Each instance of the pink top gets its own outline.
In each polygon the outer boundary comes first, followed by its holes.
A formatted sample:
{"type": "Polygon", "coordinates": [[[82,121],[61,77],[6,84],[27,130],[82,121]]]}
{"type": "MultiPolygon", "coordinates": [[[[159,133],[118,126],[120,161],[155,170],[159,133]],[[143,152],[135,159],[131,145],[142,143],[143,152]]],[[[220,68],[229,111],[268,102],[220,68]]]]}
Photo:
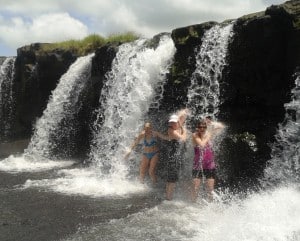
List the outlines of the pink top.
{"type": "Polygon", "coordinates": [[[194,149],[195,156],[194,154],[193,170],[201,170],[201,168],[204,169],[209,169],[207,170],[215,169],[216,166],[214,160],[214,156],[211,144],[208,143],[204,146],[206,147],[195,146],[194,149]],[[202,168],[201,166],[202,164],[202,168]]]}

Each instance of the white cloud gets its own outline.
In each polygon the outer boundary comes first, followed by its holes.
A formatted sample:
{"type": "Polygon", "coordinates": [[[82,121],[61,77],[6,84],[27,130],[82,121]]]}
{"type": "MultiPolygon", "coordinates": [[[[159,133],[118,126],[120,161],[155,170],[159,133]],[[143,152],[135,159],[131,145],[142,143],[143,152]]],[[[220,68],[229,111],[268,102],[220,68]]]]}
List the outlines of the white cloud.
{"type": "Polygon", "coordinates": [[[56,12],[60,10],[60,6],[59,1],[55,0],[45,0],[41,1],[31,0],[14,0],[16,1],[8,0],[0,0],[0,7],[1,11],[4,11],[17,14],[42,14],[48,12],[48,13],[54,11],[56,12]]]}
{"type": "MultiPolygon", "coordinates": [[[[143,0],[136,1],[128,0],[110,0],[108,5],[103,4],[104,1],[90,0],[86,6],[80,9],[80,12],[92,16],[93,20],[91,24],[95,30],[101,34],[107,34],[113,32],[135,31],[149,37],[155,34],[165,31],[169,32],[173,29],[193,24],[196,24],[208,21],[216,21],[220,22],[232,18],[237,18],[243,15],[265,10],[270,4],[265,3],[266,0],[216,0],[212,1],[206,0],[143,0]],[[91,10],[89,4],[93,6],[91,10]]],[[[72,7],[72,11],[79,12],[79,6],[77,5],[72,7]]],[[[285,0],[275,0],[277,3],[285,0]]]]}
{"type": "Polygon", "coordinates": [[[194,24],[202,23],[208,21],[216,21],[221,22],[228,19],[237,18],[243,15],[264,10],[272,4],[279,4],[285,2],[283,0],[177,0],[91,0],[83,2],[78,0],[18,0],[14,1],[10,0],[0,0],[0,44],[8,44],[15,47],[33,42],[59,41],[68,38],[80,38],[90,33],[97,33],[101,35],[106,36],[111,33],[131,31],[150,37],[161,32],[171,32],[173,29],[194,24]]]}
{"type": "Polygon", "coordinates": [[[77,20],[73,18],[67,13],[53,13],[51,14],[44,14],[29,20],[21,17],[14,17],[8,20],[4,20],[3,15],[0,19],[0,38],[2,42],[6,43],[8,46],[17,48],[18,47],[35,42],[50,42],[61,41],[69,39],[79,39],[85,37],[88,33],[88,28],[84,24],[77,20]]]}

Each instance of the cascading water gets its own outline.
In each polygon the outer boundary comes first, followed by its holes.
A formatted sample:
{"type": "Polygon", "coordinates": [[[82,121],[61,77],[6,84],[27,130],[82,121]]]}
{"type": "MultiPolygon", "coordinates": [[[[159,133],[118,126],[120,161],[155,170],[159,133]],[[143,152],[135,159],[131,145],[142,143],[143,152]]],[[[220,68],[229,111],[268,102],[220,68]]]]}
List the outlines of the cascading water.
{"type": "Polygon", "coordinates": [[[288,184],[295,183],[299,183],[300,179],[300,71],[296,75],[295,86],[292,92],[292,101],[286,104],[285,103],[286,115],[285,119],[283,123],[279,125],[278,131],[276,135],[276,142],[272,146],[271,160],[268,162],[264,172],[264,177],[262,180],[262,185],[272,186],[285,183],[288,184]]]}
{"type": "Polygon", "coordinates": [[[14,57],[9,57],[4,60],[4,61],[0,67],[0,126],[1,124],[0,131],[0,140],[8,136],[8,135],[10,131],[10,125],[12,120],[13,110],[13,88],[12,90],[14,76],[15,74],[15,62],[16,58],[14,57]]]}
{"type": "Polygon", "coordinates": [[[155,49],[147,46],[148,42],[145,40],[138,40],[133,43],[129,43],[121,45],[115,58],[112,65],[112,70],[107,75],[107,80],[102,90],[100,100],[101,111],[99,110],[98,120],[95,124],[94,140],[90,156],[90,158],[99,168],[102,173],[108,173],[111,175],[116,175],[120,178],[126,176],[128,172],[128,164],[124,164],[124,150],[129,147],[135,136],[144,124],[144,119],[149,109],[150,105],[157,106],[156,102],[161,93],[155,91],[165,82],[165,76],[168,71],[170,65],[175,51],[174,43],[170,37],[165,35],[161,37],[158,47],[155,49]],[[98,123],[101,118],[102,123],[98,123]]]}
{"type": "Polygon", "coordinates": [[[128,43],[121,45],[113,62],[111,71],[106,74],[107,79],[101,91],[100,98],[100,107],[97,111],[98,115],[94,125],[94,139],[91,147],[90,158],[91,164],[89,168],[78,168],[61,170],[57,172],[61,177],[55,179],[35,180],[28,180],[24,185],[25,188],[32,187],[45,187],[58,192],[94,196],[123,196],[134,193],[140,193],[146,191],[147,187],[136,181],[136,173],[134,173],[134,181],[131,180],[130,175],[132,170],[137,171],[136,163],[139,163],[139,158],[133,158],[137,161],[124,160],[125,154],[125,149],[129,147],[143,125],[149,109],[157,107],[166,75],[172,62],[175,49],[172,39],[167,35],[162,35],[158,45],[155,49],[149,40],[138,40],[132,43],[128,43]]]}
{"type": "Polygon", "coordinates": [[[222,71],[226,63],[227,48],[229,41],[233,34],[232,28],[234,27],[232,23],[226,26],[216,25],[206,31],[202,39],[202,45],[195,49],[196,57],[196,68],[191,79],[191,84],[188,90],[188,107],[191,111],[192,115],[196,119],[207,115],[214,116],[218,113],[218,108],[220,104],[220,95],[219,82],[222,77],[222,71]]]}
{"type": "Polygon", "coordinates": [[[56,142],[52,141],[53,135],[55,135],[59,127],[61,121],[74,115],[78,109],[77,106],[79,95],[90,77],[91,71],[91,61],[94,54],[92,54],[84,57],[78,58],[76,62],[72,64],[68,71],[62,76],[55,90],[53,91],[46,108],[43,113],[42,117],[37,122],[35,126],[35,130],[28,147],[25,151],[25,155],[30,157],[35,156],[39,158],[44,157],[49,158],[53,158],[52,150],[56,148],[56,142]]]}
{"type": "MultiPolygon", "coordinates": [[[[195,120],[196,121],[207,116],[215,118],[219,111],[220,99],[220,95],[219,82],[222,77],[222,72],[226,62],[227,50],[228,44],[233,35],[233,27],[234,23],[222,26],[223,25],[216,25],[206,31],[202,39],[202,45],[195,49],[196,61],[196,68],[191,79],[191,84],[188,89],[188,101],[187,106],[191,113],[190,128],[194,131],[195,120]]],[[[226,168],[223,168],[222,159],[217,161],[220,167],[218,171],[218,176],[225,180],[227,175],[226,168]]],[[[217,153],[222,138],[218,138],[214,140],[214,148],[217,153]]],[[[193,153],[193,151],[189,149],[188,153],[193,153]]]]}
{"type": "Polygon", "coordinates": [[[81,92],[90,77],[92,58],[95,55],[93,54],[87,56],[78,58],[70,67],[68,71],[62,76],[55,90],[53,91],[46,108],[43,113],[42,117],[38,120],[35,126],[35,131],[27,148],[22,156],[14,156],[12,155],[0,162],[0,170],[11,172],[33,172],[51,169],[57,167],[61,167],[68,166],[74,163],[73,161],[53,161],[57,158],[53,155],[53,151],[56,147],[57,143],[53,139],[55,138],[59,140],[60,136],[55,136],[59,133],[72,131],[72,127],[71,123],[65,128],[63,128],[63,131],[59,130],[62,127],[60,125],[63,120],[70,120],[74,114],[78,111],[78,99],[81,92]]]}

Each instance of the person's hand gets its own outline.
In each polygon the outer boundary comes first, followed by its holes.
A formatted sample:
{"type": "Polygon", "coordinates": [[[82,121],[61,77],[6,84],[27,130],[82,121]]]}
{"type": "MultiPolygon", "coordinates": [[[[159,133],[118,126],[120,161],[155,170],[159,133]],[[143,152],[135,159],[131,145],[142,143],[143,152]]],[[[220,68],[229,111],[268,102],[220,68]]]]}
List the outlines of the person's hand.
{"type": "Polygon", "coordinates": [[[179,116],[183,116],[188,117],[186,116],[190,115],[190,110],[187,108],[183,108],[185,109],[180,110],[178,113],[179,116]]]}
{"type": "Polygon", "coordinates": [[[183,126],[184,125],[188,115],[189,115],[189,111],[186,107],[185,109],[183,109],[179,111],[178,111],[177,115],[179,116],[179,122],[180,126],[183,126]]]}

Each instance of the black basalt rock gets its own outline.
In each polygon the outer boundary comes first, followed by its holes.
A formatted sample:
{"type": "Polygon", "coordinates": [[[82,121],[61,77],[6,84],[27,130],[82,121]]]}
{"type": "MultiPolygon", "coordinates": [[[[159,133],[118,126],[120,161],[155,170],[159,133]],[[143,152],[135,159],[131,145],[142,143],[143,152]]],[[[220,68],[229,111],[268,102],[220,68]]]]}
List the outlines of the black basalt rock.
{"type": "Polygon", "coordinates": [[[101,123],[101,116],[97,116],[100,105],[101,91],[106,79],[106,73],[110,71],[111,69],[112,62],[116,55],[118,48],[119,44],[109,44],[99,48],[95,51],[95,55],[92,60],[91,78],[87,84],[81,95],[81,107],[77,117],[79,125],[77,127],[77,140],[75,146],[73,155],[82,159],[87,159],[92,142],[93,138],[93,132],[94,128],[93,126],[97,119],[99,126],[101,123]]]}
{"type": "Polygon", "coordinates": [[[13,88],[14,88],[15,107],[15,121],[13,129],[12,127],[11,139],[17,139],[28,138],[31,136],[34,123],[35,123],[36,119],[40,117],[47,104],[51,91],[54,90],[60,78],[67,70],[72,63],[76,60],[77,56],[75,56],[69,52],[63,51],[58,49],[50,52],[43,52],[42,49],[43,44],[37,43],[22,47],[17,50],[15,80],[13,88]]]}
{"type": "MultiPolygon", "coordinates": [[[[283,121],[285,114],[284,104],[290,101],[291,95],[291,90],[294,85],[293,73],[300,64],[300,58],[299,54],[300,50],[299,31],[295,25],[295,21],[300,15],[294,11],[300,6],[300,1],[293,11],[290,5],[291,1],[282,5],[269,7],[265,12],[249,15],[239,18],[234,26],[234,36],[232,41],[229,46],[228,55],[228,64],[224,70],[224,74],[221,83],[221,94],[222,104],[220,108],[220,119],[229,124],[231,133],[238,134],[248,132],[256,137],[257,147],[255,154],[249,152],[239,155],[232,155],[224,157],[232,162],[239,163],[239,171],[232,176],[232,181],[235,179],[241,179],[256,178],[262,175],[266,161],[270,159],[270,144],[275,141],[274,136],[277,130],[279,123],[283,121]],[[289,5],[289,11],[286,10],[289,5]]],[[[240,151],[243,149],[233,145],[228,145],[231,155],[236,150],[240,151]]]]}
{"type": "Polygon", "coordinates": [[[195,56],[195,48],[201,45],[204,32],[216,24],[216,22],[209,22],[201,24],[193,25],[186,27],[175,29],[172,31],[171,36],[174,42],[176,48],[176,52],[174,57],[174,61],[171,67],[170,72],[168,76],[168,80],[164,87],[165,91],[164,96],[161,107],[166,111],[170,112],[182,107],[186,105],[187,99],[187,88],[190,84],[190,80],[193,73],[196,67],[195,65],[196,61],[195,56]]]}

